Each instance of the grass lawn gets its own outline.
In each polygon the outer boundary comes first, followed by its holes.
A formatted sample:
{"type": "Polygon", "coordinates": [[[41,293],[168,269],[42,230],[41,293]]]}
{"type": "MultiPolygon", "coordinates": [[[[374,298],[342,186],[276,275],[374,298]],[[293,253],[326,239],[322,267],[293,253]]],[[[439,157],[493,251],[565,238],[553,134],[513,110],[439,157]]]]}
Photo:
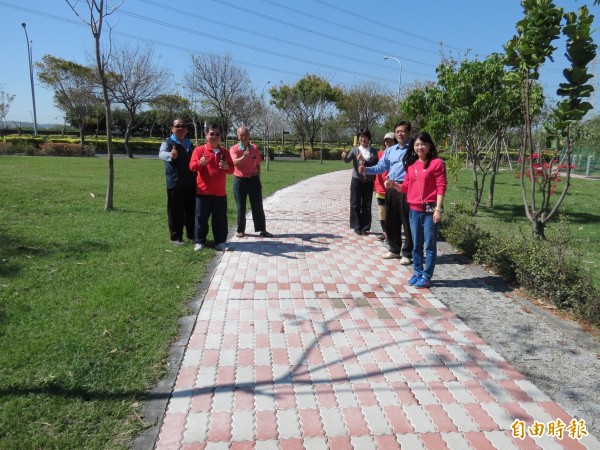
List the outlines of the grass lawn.
{"type": "MultiPolygon", "coordinates": [[[[103,210],[107,178],[106,158],[3,157],[0,164],[0,349],[0,449],[40,448],[122,448],[144,426],[137,414],[149,391],[163,375],[168,348],[177,333],[178,318],[186,314],[186,303],[195,293],[214,251],[195,253],[190,245],[180,248],[170,245],[166,214],[166,198],[163,163],[155,159],[115,159],[115,211],[107,212],[103,210]]],[[[270,161],[270,171],[262,174],[264,196],[305,178],[330,171],[349,168],[340,161],[276,161],[270,161]]],[[[228,177],[230,225],[234,225],[235,209],[231,186],[232,177],[228,177]]]]}
{"type": "MultiPolygon", "coordinates": [[[[196,292],[196,284],[203,278],[213,250],[195,253],[190,245],[180,248],[170,245],[166,217],[166,200],[163,163],[155,159],[115,159],[115,211],[103,211],[107,174],[106,158],[4,157],[0,157],[0,366],[0,449],[42,448],[122,448],[144,426],[137,413],[150,390],[162,376],[168,349],[178,330],[177,319],[186,314],[186,303],[196,292]]],[[[571,217],[574,242],[598,282],[600,269],[595,258],[600,249],[598,234],[600,199],[594,193],[600,186],[599,181],[575,180],[562,209],[571,217]]],[[[509,233],[531,232],[522,207],[519,186],[512,173],[503,173],[498,179],[494,209],[481,208],[477,219],[482,227],[509,233]]],[[[270,161],[270,171],[262,173],[264,195],[319,173],[350,168],[341,161],[270,161]]],[[[472,198],[470,171],[461,172],[461,189],[450,183],[446,205],[463,202],[468,208],[472,198]]],[[[228,178],[230,226],[234,224],[235,204],[231,191],[232,176],[228,178]]]]}
{"type": "MultiPolygon", "coordinates": [[[[572,179],[569,191],[559,211],[568,217],[570,224],[572,246],[581,256],[583,266],[588,268],[595,286],[600,288],[600,266],[597,255],[600,254],[600,196],[596,194],[600,187],[600,181],[587,179],[572,179]]],[[[514,235],[533,232],[529,221],[526,217],[520,189],[520,180],[516,179],[513,171],[503,170],[497,176],[493,207],[488,209],[485,205],[487,200],[487,191],[489,184],[489,178],[487,179],[484,197],[476,218],[478,224],[482,229],[509,235],[514,235]]],[[[460,172],[459,187],[450,179],[445,202],[446,209],[452,210],[452,204],[462,204],[470,211],[473,198],[473,189],[472,174],[470,170],[464,170],[460,172]]],[[[555,232],[558,215],[547,224],[546,232],[549,237],[555,232]]],[[[559,191],[565,185],[561,184],[559,191]]]]}

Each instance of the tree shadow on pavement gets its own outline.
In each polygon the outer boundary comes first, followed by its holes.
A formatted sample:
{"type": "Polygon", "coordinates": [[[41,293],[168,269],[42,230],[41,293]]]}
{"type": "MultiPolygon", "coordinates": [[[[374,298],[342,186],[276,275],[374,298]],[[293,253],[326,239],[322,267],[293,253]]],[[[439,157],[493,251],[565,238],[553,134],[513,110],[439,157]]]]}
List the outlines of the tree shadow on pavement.
{"type": "Polygon", "coordinates": [[[513,292],[513,289],[500,279],[497,277],[490,275],[491,276],[486,276],[464,279],[451,279],[435,278],[432,282],[432,288],[459,288],[463,289],[465,288],[484,289],[488,291],[503,293],[513,292]]]}
{"type": "Polygon", "coordinates": [[[231,250],[235,251],[252,253],[265,256],[279,256],[291,259],[298,259],[297,254],[301,255],[305,253],[316,252],[324,252],[329,251],[329,244],[332,239],[341,238],[341,236],[321,233],[313,234],[292,234],[276,235],[275,237],[262,240],[250,240],[246,241],[242,240],[237,240],[230,243],[231,250]],[[283,242],[280,238],[295,238],[307,243],[283,242]]]}

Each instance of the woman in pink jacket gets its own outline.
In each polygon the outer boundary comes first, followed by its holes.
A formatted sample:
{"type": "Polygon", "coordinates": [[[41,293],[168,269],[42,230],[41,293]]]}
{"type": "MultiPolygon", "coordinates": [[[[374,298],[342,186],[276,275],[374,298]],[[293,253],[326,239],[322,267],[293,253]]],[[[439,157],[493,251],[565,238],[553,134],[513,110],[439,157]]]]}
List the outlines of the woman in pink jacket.
{"type": "Polygon", "coordinates": [[[424,131],[416,136],[403,161],[406,171],[405,179],[401,186],[396,183],[395,188],[407,193],[407,201],[410,207],[409,216],[413,245],[412,253],[414,273],[409,280],[409,284],[417,288],[426,288],[430,286],[436,262],[437,251],[436,240],[439,224],[442,220],[443,204],[447,183],[445,166],[443,162],[437,155],[437,149],[430,135],[424,131]]]}

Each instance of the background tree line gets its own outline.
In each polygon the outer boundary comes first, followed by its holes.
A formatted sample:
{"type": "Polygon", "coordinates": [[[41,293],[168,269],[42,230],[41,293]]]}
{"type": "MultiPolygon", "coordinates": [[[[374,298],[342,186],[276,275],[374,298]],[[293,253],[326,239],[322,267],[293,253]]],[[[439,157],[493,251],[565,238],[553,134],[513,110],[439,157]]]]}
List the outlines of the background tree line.
{"type": "MultiPolygon", "coordinates": [[[[315,152],[316,142],[350,141],[359,129],[365,127],[372,129],[376,145],[397,120],[407,117],[417,129],[427,129],[441,146],[451,149],[447,162],[451,176],[466,163],[472,172],[473,188],[472,214],[476,214],[487,191],[487,207],[493,207],[495,175],[503,159],[512,163],[508,148],[518,148],[524,206],[536,234],[543,237],[545,223],[555,215],[568,190],[572,166],[572,145],[596,145],[600,135],[598,119],[583,120],[591,105],[588,100],[593,90],[588,69],[597,52],[590,29],[593,18],[585,5],[576,12],[565,12],[550,0],[522,0],[523,17],[517,24],[517,33],[504,46],[505,54],[492,54],[483,59],[442,55],[435,81],[404,86],[401,98],[397,98],[378,82],[358,81],[351,86],[340,87],[315,74],[307,74],[294,84],[272,85],[268,91],[269,101],[264,100],[265,85],[259,95],[248,73],[234,62],[229,54],[210,53],[192,56],[183,81],[177,84],[168,68],[156,64],[151,46],[128,46],[113,42],[108,53],[96,52],[96,65],[87,65],[46,55],[36,63],[38,80],[54,92],[56,106],[65,113],[65,120],[78,129],[83,147],[86,133],[116,132],[124,137],[128,157],[134,157],[128,140],[134,135],[166,137],[174,117],[182,117],[191,124],[190,131],[197,141],[202,139],[203,123],[217,119],[225,130],[225,143],[238,125],[249,125],[255,137],[279,136],[282,131],[292,131],[299,142],[303,159],[315,152]],[[562,34],[567,42],[566,56],[571,65],[564,70],[565,80],[556,93],[545,93],[538,81],[541,67],[556,50],[552,43],[562,34]],[[557,172],[566,170],[566,180],[557,196],[557,172]]],[[[102,20],[114,12],[102,1],[88,0],[90,19],[86,19],[96,41],[100,38],[102,20]]],[[[6,116],[12,97],[1,91],[1,120],[6,116]]],[[[84,8],[83,4],[74,4],[73,10],[80,17],[88,17],[74,7],[84,8]]]]}

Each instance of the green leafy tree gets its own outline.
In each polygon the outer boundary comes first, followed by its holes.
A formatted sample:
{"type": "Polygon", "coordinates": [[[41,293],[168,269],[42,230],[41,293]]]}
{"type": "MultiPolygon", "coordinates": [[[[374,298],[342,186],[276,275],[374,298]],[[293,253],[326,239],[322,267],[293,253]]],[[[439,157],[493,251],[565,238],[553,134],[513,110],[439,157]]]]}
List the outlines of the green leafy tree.
{"type": "Polygon", "coordinates": [[[2,89],[0,92],[0,131],[4,134],[4,125],[6,120],[6,116],[7,116],[10,109],[10,106],[15,96],[10,94],[6,92],[2,89]]]}
{"type": "Polygon", "coordinates": [[[521,87],[524,116],[523,163],[521,167],[521,189],[526,215],[532,225],[536,236],[543,238],[546,224],[557,212],[568,190],[570,182],[570,151],[569,130],[574,123],[581,120],[592,105],[582,100],[592,93],[592,87],[587,83],[591,77],[586,68],[596,55],[596,46],[590,38],[592,18],[584,6],[579,11],[579,16],[574,13],[563,14],[563,9],[556,7],[551,0],[522,0],[524,18],[517,23],[517,34],[505,45],[506,53],[505,63],[512,70],[506,75],[505,82],[521,87]],[[564,98],[556,107],[550,123],[546,128],[553,132],[559,149],[559,137],[566,137],[568,161],[567,178],[564,191],[551,209],[550,197],[556,187],[558,172],[555,166],[556,152],[541,152],[534,149],[532,134],[532,121],[531,98],[532,86],[539,77],[540,68],[547,58],[551,58],[556,49],[551,43],[560,37],[561,29],[567,40],[567,58],[571,64],[571,68],[564,71],[566,82],[561,84],[556,94],[564,98]],[[525,178],[531,181],[528,190],[525,182],[525,178]],[[566,25],[561,25],[564,18],[566,25]]]}
{"type": "Polygon", "coordinates": [[[597,149],[600,153],[600,116],[595,116],[578,125],[571,126],[571,141],[574,145],[597,149]]]}
{"type": "MultiPolygon", "coordinates": [[[[537,170],[537,175],[536,179],[541,200],[539,205],[540,215],[537,227],[543,227],[557,212],[569,190],[570,184],[572,164],[572,147],[571,136],[576,126],[593,107],[586,99],[590,97],[594,89],[590,82],[593,76],[588,70],[588,66],[595,59],[597,47],[591,36],[593,19],[585,5],[579,9],[579,14],[571,12],[564,14],[565,24],[562,31],[567,40],[566,47],[566,56],[571,65],[563,71],[566,81],[560,84],[557,94],[562,98],[553,110],[553,114],[545,126],[548,135],[554,139],[555,146],[548,156],[538,155],[536,164],[537,170]],[[559,170],[566,170],[566,178],[563,189],[555,203],[551,203],[552,195],[558,187],[557,179],[559,170]],[[566,162],[560,160],[560,154],[563,144],[566,148],[565,156],[566,162]]],[[[543,229],[537,233],[543,235],[543,229]]]]}
{"type": "Polygon", "coordinates": [[[41,83],[54,90],[54,100],[57,107],[67,115],[71,122],[79,131],[81,147],[84,145],[86,128],[94,117],[101,101],[98,95],[98,83],[94,68],[90,67],[49,55],[45,55],[42,60],[35,63],[38,70],[38,77],[41,83]]]}
{"type": "Polygon", "coordinates": [[[185,98],[177,95],[169,94],[162,94],[149,101],[150,111],[154,118],[154,124],[151,129],[152,130],[155,126],[158,127],[163,138],[167,137],[170,133],[173,121],[176,118],[182,118],[187,121],[191,119],[190,114],[190,102],[185,98]]]}
{"type": "Polygon", "coordinates": [[[342,90],[338,87],[332,87],[328,81],[316,75],[307,75],[298,81],[294,86],[282,85],[278,87],[272,87],[269,91],[272,98],[271,103],[278,109],[282,111],[293,125],[301,140],[302,150],[302,157],[306,159],[306,141],[310,143],[311,153],[314,152],[314,145],[323,122],[333,106],[342,98],[342,90]]]}
{"type": "Polygon", "coordinates": [[[367,128],[371,130],[384,118],[393,113],[395,102],[393,96],[385,89],[381,83],[370,81],[356,83],[348,89],[343,90],[342,96],[337,103],[337,107],[345,123],[353,129],[355,133],[363,128],[367,128]]]}
{"type": "Polygon", "coordinates": [[[473,192],[472,213],[476,214],[482,200],[488,175],[490,175],[489,206],[493,201],[493,186],[500,153],[500,144],[507,129],[518,124],[516,111],[520,105],[518,91],[503,84],[504,69],[501,56],[494,54],[481,61],[464,58],[461,62],[445,57],[437,68],[437,83],[433,85],[429,84],[410,92],[401,106],[408,116],[418,124],[420,128],[426,128],[438,138],[450,136],[456,146],[464,146],[472,170],[473,180],[473,192]]]}
{"type": "Polygon", "coordinates": [[[436,83],[430,81],[425,83],[417,82],[405,89],[405,95],[401,102],[397,105],[397,110],[385,120],[384,127],[389,130],[393,130],[396,123],[400,120],[410,120],[414,129],[418,130],[427,128],[434,134],[436,133],[428,127],[429,120],[437,121],[433,115],[436,111],[432,107],[431,96],[436,94],[436,83]],[[403,108],[408,108],[408,112],[403,108]]]}

